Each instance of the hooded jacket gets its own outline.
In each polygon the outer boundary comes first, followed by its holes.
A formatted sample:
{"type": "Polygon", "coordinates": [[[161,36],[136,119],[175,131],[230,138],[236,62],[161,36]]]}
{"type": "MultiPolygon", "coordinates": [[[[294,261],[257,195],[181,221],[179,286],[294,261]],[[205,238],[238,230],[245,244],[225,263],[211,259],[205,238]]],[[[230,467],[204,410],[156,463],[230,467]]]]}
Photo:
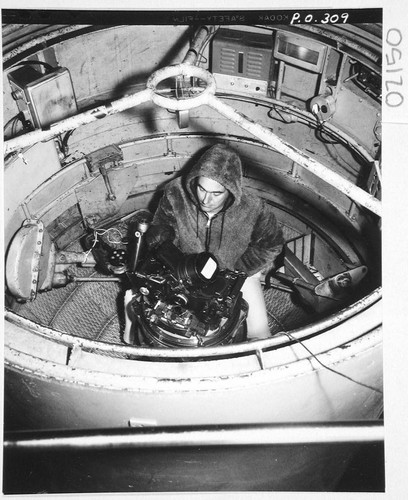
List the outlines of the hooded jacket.
{"type": "Polygon", "coordinates": [[[175,235],[174,244],[185,254],[199,253],[205,251],[211,252],[217,259],[221,268],[242,270],[250,276],[263,269],[270,269],[282,249],[283,241],[282,233],[271,207],[258,197],[242,187],[242,166],[238,154],[225,145],[218,144],[208,149],[185,177],[178,177],[167,184],[153,219],[153,225],[169,225],[174,229],[175,235]],[[201,175],[218,182],[229,191],[229,196],[224,205],[222,210],[211,218],[201,210],[197,195],[197,180],[201,175]]]}

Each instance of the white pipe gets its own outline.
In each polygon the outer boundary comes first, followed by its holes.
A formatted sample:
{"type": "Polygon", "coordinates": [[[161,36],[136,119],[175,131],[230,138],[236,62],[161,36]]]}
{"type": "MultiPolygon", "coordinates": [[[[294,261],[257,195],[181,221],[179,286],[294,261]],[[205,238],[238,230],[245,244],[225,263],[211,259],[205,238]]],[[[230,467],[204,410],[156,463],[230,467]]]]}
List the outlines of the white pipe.
{"type": "Polygon", "coordinates": [[[345,194],[354,201],[381,217],[381,202],[377,199],[365,191],[343,177],[322,164],[311,158],[293,146],[281,139],[268,129],[259,124],[252,121],[210,93],[206,95],[207,104],[225,117],[284,155],[322,179],[337,189],[345,194]]]}
{"type": "Polygon", "coordinates": [[[208,27],[204,25],[198,29],[190,46],[183,61],[182,60],[183,64],[189,64],[194,65],[196,62],[198,54],[202,47],[206,39],[209,35],[209,31],[210,31],[208,27]]]}
{"type": "Polygon", "coordinates": [[[152,92],[152,99],[155,104],[163,108],[175,111],[180,111],[193,109],[207,103],[208,95],[215,95],[216,87],[215,79],[211,73],[200,67],[182,63],[177,65],[169,66],[158,70],[151,75],[147,81],[146,85],[152,92]],[[156,90],[159,83],[164,80],[176,77],[185,77],[183,78],[195,77],[201,79],[207,83],[205,89],[197,89],[200,91],[195,96],[183,99],[176,99],[160,95],[156,90]]]}
{"type": "Polygon", "coordinates": [[[152,74],[147,83],[147,87],[154,92],[157,86],[163,79],[182,74],[188,76],[197,76],[207,82],[207,88],[198,96],[191,99],[177,100],[155,94],[152,101],[162,107],[176,111],[190,109],[203,104],[207,104],[225,117],[284,155],[322,179],[345,194],[351,199],[381,217],[381,202],[373,196],[338,174],[278,137],[272,131],[253,121],[223,102],[215,96],[215,83],[213,75],[206,70],[196,67],[191,68],[188,64],[180,64],[176,66],[164,68],[152,74]]]}
{"type": "Polygon", "coordinates": [[[136,106],[143,103],[152,100],[153,91],[148,88],[137,93],[122,98],[107,104],[68,118],[57,123],[48,130],[37,130],[9,140],[4,143],[4,155],[23,148],[40,142],[49,140],[58,135],[69,131],[107,116],[115,114],[136,106]]]}
{"type": "Polygon", "coordinates": [[[141,429],[94,431],[66,432],[62,431],[15,433],[5,437],[4,445],[6,449],[23,450],[36,449],[34,450],[88,449],[99,450],[104,449],[133,448],[201,446],[283,445],[384,442],[384,427],[382,421],[347,421],[345,422],[324,422],[293,424],[267,424],[239,426],[194,427],[156,428],[152,427],[141,429]]]}
{"type": "MultiPolygon", "coordinates": [[[[14,45],[13,41],[2,47],[8,52],[3,57],[3,64],[7,63],[8,61],[29,50],[34,48],[47,46],[47,43],[57,38],[76,31],[82,30],[85,28],[92,28],[94,25],[73,25],[65,26],[56,30],[45,24],[43,30],[52,29],[52,31],[36,36],[36,32],[32,33],[33,38],[22,44],[9,50],[7,46],[14,45]]],[[[23,33],[21,36],[24,37],[23,33]]]]}
{"type": "Polygon", "coordinates": [[[138,105],[151,99],[158,106],[176,111],[191,109],[207,104],[225,117],[284,155],[322,179],[346,195],[355,202],[381,217],[381,202],[373,196],[338,174],[281,139],[270,130],[252,121],[219,99],[215,95],[216,86],[214,76],[209,72],[201,68],[187,64],[179,64],[160,69],[152,74],[148,80],[144,91],[123,98],[113,102],[106,106],[102,106],[64,120],[58,123],[48,131],[38,130],[5,142],[5,154],[39,142],[50,139],[61,133],[74,129],[79,126],[138,105]],[[156,94],[157,85],[166,78],[175,77],[180,75],[187,77],[194,76],[207,82],[207,86],[200,94],[189,99],[176,100],[156,94]]]}

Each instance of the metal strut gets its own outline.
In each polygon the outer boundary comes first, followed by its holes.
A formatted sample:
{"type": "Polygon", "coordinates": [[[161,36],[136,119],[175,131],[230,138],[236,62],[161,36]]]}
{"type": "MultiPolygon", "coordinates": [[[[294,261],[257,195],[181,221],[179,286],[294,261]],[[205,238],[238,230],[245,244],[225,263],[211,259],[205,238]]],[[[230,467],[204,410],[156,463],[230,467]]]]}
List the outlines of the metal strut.
{"type": "Polygon", "coordinates": [[[204,105],[208,105],[219,113],[293,161],[311,172],[346,195],[352,200],[377,215],[381,217],[381,201],[316,160],[311,158],[300,150],[280,138],[270,130],[259,124],[254,122],[215,96],[216,87],[215,80],[212,74],[203,68],[184,63],[166,67],[153,73],[147,81],[145,90],[118,100],[111,103],[63,120],[47,131],[38,130],[10,140],[4,143],[4,153],[7,154],[22,148],[51,138],[85,124],[125,110],[151,100],[157,105],[166,109],[177,111],[189,110],[204,105]],[[199,94],[192,97],[177,100],[157,94],[156,87],[163,79],[180,76],[189,77],[196,77],[206,82],[207,86],[199,94]]]}

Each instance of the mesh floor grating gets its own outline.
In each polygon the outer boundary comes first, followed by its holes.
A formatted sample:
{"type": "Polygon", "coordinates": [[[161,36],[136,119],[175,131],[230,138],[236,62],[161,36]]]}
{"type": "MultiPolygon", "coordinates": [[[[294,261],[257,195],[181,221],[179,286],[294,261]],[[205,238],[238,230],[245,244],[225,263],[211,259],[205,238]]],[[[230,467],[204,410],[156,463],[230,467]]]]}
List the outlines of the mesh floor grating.
{"type": "MultiPolygon", "coordinates": [[[[108,343],[121,343],[124,326],[124,312],[123,308],[124,286],[118,282],[73,282],[64,287],[52,289],[48,292],[38,294],[35,301],[19,304],[16,310],[17,313],[39,324],[76,336],[108,343]]],[[[271,288],[264,291],[265,300],[268,313],[270,330],[272,335],[299,327],[314,320],[312,315],[295,303],[291,293],[271,288]]],[[[79,277],[103,277],[103,275],[90,268],[73,267],[73,273],[79,277]]],[[[66,251],[83,251],[79,243],[75,241],[66,251]]]]}
{"type": "MultiPolygon", "coordinates": [[[[124,293],[119,282],[83,282],[81,283],[72,283],[65,287],[53,290],[38,295],[35,301],[21,304],[17,312],[21,315],[42,325],[77,336],[110,343],[120,343],[124,325],[123,306],[124,293]]],[[[294,303],[290,294],[272,288],[264,291],[266,305],[269,316],[269,323],[272,334],[299,327],[312,319],[311,315],[294,303]]],[[[94,272],[82,271],[81,276],[101,276],[94,272]]]]}

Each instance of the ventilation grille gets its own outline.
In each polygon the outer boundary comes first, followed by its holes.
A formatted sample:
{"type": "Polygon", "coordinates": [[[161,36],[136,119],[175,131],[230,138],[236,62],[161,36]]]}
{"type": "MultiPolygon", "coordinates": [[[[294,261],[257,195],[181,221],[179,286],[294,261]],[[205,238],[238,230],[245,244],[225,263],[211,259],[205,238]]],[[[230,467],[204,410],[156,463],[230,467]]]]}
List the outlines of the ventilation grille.
{"type": "Polygon", "coordinates": [[[220,54],[219,65],[219,72],[227,74],[235,74],[236,70],[236,50],[229,48],[221,48],[220,54]]]}
{"type": "Polygon", "coordinates": [[[272,40],[271,36],[223,29],[217,35],[213,43],[212,62],[212,69],[213,73],[236,76],[250,79],[266,81],[269,79],[269,74],[272,55],[272,40]]]}
{"type": "Polygon", "coordinates": [[[247,64],[246,68],[247,76],[250,78],[258,79],[262,79],[264,71],[263,72],[264,64],[264,58],[265,60],[264,54],[261,54],[253,52],[248,52],[247,57],[247,64]]]}

